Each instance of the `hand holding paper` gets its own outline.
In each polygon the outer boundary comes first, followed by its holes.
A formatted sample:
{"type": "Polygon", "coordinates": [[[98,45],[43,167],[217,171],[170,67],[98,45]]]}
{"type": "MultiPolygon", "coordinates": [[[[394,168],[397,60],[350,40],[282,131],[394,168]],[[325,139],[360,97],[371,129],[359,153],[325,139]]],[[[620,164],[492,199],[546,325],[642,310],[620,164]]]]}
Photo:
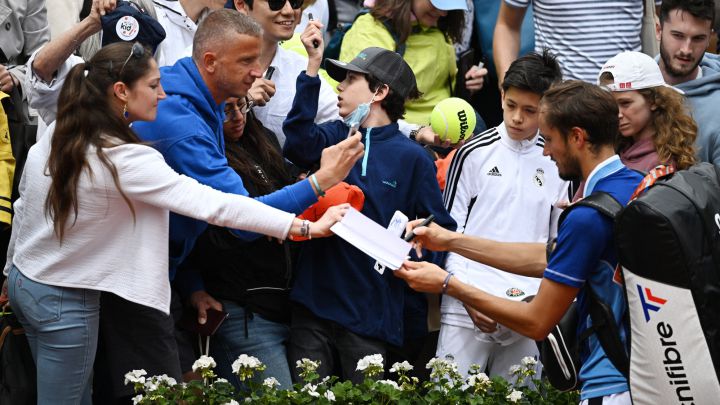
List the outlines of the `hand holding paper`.
{"type": "Polygon", "coordinates": [[[376,260],[382,265],[395,270],[401,267],[411,248],[411,244],[405,241],[393,232],[381,226],[356,210],[351,207],[342,220],[331,227],[331,231],[351,244],[376,260]]]}

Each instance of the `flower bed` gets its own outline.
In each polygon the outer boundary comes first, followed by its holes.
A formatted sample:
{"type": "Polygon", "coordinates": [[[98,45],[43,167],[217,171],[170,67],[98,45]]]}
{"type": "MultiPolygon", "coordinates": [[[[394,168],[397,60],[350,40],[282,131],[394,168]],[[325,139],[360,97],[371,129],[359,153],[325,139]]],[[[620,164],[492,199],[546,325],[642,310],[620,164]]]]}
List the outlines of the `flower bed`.
{"type": "Polygon", "coordinates": [[[498,377],[490,378],[480,371],[478,366],[472,366],[467,379],[460,375],[454,362],[436,358],[430,360],[426,367],[431,370],[431,380],[421,382],[415,377],[408,376],[413,367],[407,362],[393,364],[388,372],[395,379],[379,379],[384,369],[382,356],[377,354],[360,359],[356,368],[366,376],[363,383],[355,384],[332,377],[321,379],[317,373],[319,362],[306,359],[297,362],[296,366],[303,381],[286,390],[278,389],[278,381],[270,376],[261,383],[253,381],[254,374],[264,371],[265,367],[256,357],[241,355],[232,365],[233,371],[249,388],[238,393],[228,381],[217,377],[214,372],[215,362],[211,357],[203,356],[195,362],[192,369],[201,375],[204,380],[187,383],[179,383],[165,375],[146,377],[145,370],[133,370],[125,375],[125,384],[133,384],[137,395],[133,400],[134,404],[236,405],[242,402],[266,404],[477,404],[577,404],[580,400],[577,392],[559,392],[544,379],[538,379],[535,375],[534,368],[536,360],[530,357],[523,358],[522,364],[511,367],[512,382],[498,377]]]}

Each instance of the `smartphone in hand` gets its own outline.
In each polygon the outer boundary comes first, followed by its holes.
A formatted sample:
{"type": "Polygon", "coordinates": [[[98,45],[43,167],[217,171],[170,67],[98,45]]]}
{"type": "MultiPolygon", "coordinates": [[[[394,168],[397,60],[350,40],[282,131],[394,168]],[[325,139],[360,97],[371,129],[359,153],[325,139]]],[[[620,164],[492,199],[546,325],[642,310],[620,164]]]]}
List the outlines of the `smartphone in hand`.
{"type": "Polygon", "coordinates": [[[269,80],[271,80],[275,70],[276,69],[275,66],[268,66],[264,76],[264,79],[269,80]]]}
{"type": "Polygon", "coordinates": [[[220,326],[229,315],[227,312],[210,309],[207,310],[207,319],[205,324],[198,323],[197,311],[193,309],[189,310],[187,309],[178,323],[178,326],[183,329],[197,334],[201,336],[212,336],[217,331],[220,326]]]}

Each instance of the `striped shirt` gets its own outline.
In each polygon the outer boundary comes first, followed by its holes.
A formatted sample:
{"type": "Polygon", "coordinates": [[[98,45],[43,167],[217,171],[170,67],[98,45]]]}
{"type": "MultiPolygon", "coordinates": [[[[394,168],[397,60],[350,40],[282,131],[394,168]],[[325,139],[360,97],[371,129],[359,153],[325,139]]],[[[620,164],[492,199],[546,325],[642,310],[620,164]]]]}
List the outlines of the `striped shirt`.
{"type": "Polygon", "coordinates": [[[504,0],[507,5],[519,8],[527,8],[531,2],[533,7],[536,51],[540,52],[545,48],[549,48],[558,58],[565,79],[577,79],[592,83],[596,82],[598,72],[606,61],[622,51],[640,51],[641,45],[640,34],[644,0],[504,0]]]}

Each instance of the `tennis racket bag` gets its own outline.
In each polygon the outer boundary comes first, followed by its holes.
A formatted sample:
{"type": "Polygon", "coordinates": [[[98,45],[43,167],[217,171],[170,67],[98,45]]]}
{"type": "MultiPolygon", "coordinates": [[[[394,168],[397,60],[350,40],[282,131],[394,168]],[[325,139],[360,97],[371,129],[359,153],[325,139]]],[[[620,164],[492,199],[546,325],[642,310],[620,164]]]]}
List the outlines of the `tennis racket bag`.
{"type": "Polygon", "coordinates": [[[661,176],[648,175],[632,200],[616,218],[615,233],[619,261],[627,295],[630,327],[630,354],[629,377],[631,395],[635,405],[672,403],[681,404],[720,404],[719,372],[720,368],[720,185],[718,168],[710,164],[702,163],[688,169],[661,176]]]}

